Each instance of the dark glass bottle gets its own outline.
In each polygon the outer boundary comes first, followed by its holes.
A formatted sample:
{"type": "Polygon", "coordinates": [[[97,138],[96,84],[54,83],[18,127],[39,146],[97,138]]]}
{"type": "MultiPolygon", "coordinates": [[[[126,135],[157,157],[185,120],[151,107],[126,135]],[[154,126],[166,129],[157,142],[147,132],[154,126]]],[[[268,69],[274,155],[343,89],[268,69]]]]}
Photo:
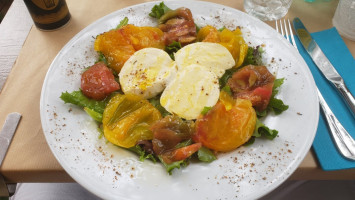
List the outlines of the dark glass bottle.
{"type": "Polygon", "coordinates": [[[51,30],[56,29],[62,26],[67,23],[70,19],[71,15],[70,14],[65,0],[23,0],[26,5],[36,26],[40,29],[47,30],[51,30]]]}

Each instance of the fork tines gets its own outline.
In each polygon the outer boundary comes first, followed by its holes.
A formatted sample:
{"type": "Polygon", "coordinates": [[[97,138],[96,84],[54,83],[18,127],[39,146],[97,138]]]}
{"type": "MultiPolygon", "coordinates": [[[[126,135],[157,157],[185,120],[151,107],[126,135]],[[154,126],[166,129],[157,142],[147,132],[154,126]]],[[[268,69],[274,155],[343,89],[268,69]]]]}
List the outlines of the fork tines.
{"type": "Polygon", "coordinates": [[[277,19],[275,22],[276,27],[276,31],[280,33],[298,50],[293,34],[292,27],[289,19],[288,18],[286,22],[286,19],[280,19],[278,23],[277,19]]]}

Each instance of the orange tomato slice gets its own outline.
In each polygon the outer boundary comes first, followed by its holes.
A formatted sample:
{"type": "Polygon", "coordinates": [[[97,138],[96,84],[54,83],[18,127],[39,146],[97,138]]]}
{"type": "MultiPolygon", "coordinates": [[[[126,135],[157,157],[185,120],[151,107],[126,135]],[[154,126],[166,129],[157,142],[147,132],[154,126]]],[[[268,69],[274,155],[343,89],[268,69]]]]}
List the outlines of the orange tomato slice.
{"type": "Polygon", "coordinates": [[[103,53],[107,59],[109,66],[119,73],[121,69],[124,64],[134,52],[139,50],[143,48],[152,47],[162,49],[164,48],[163,33],[159,28],[151,27],[139,27],[132,25],[127,25],[117,30],[111,30],[102,34],[98,35],[95,41],[94,45],[94,49],[99,52],[103,53]]]}
{"type": "MultiPolygon", "coordinates": [[[[250,101],[243,99],[237,99],[234,105],[229,103],[228,106],[233,105],[228,111],[224,104],[221,100],[206,114],[197,119],[196,124],[196,132],[193,138],[195,142],[200,142],[204,146],[213,150],[224,152],[230,151],[235,149],[242,145],[250,139],[254,131],[256,122],[256,114],[254,110],[250,101]]],[[[225,102],[229,102],[228,98],[225,102]]]]}

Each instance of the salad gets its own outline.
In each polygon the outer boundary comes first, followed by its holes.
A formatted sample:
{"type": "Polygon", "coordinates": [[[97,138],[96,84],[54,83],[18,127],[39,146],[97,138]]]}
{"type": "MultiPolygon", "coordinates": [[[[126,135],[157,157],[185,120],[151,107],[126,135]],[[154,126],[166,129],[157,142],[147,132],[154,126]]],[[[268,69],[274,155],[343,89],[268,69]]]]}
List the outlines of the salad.
{"type": "Polygon", "coordinates": [[[187,8],[171,9],[161,3],[154,6],[149,15],[157,20],[158,27],[139,27],[128,23],[130,19],[124,18],[115,29],[109,30],[97,36],[93,47],[98,53],[97,62],[83,71],[81,78],[81,86],[77,91],[63,92],[60,98],[66,103],[70,103],[82,107],[98,124],[98,129],[108,142],[138,154],[141,160],[149,159],[155,162],[161,162],[170,175],[173,169],[188,165],[191,159],[196,159],[202,162],[211,162],[217,158],[219,152],[231,151],[243,145],[251,145],[256,138],[263,137],[274,139],[279,132],[265,126],[259,119],[272,112],[278,115],[289,107],[275,97],[284,79],[277,79],[262,63],[263,49],[259,46],[253,47],[246,45],[240,26],[231,31],[227,28],[208,26],[200,27],[194,22],[192,12],[187,8]]]}

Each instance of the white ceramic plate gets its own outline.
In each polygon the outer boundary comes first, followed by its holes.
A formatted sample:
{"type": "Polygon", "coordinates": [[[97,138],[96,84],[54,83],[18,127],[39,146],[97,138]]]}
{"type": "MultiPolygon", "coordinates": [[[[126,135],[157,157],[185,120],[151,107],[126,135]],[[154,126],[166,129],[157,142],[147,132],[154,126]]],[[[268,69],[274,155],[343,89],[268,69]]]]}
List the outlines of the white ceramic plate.
{"type": "Polygon", "coordinates": [[[156,26],[156,21],[148,16],[151,9],[157,2],[146,3],[130,7],[117,11],[98,20],[83,30],[67,43],[54,60],[46,76],[43,86],[40,105],[41,121],[46,139],[55,157],[70,176],[81,185],[98,196],[105,199],[230,199],[234,198],[247,199],[253,199],[261,197],[274,189],[289,177],[299,165],[310,148],[315,135],[318,119],[319,109],[314,80],[304,60],[290,44],[270,27],[262,22],[240,11],[224,6],[211,3],[194,1],[169,1],[165,4],[171,8],[186,7],[191,8],[196,24],[203,26],[208,24],[220,28],[224,26],[233,29],[237,26],[241,26],[245,38],[250,46],[263,45],[265,52],[265,62],[268,68],[276,74],[278,78],[285,77],[285,82],[278,96],[290,107],[287,111],[278,116],[270,115],[263,120],[266,125],[279,131],[279,136],[273,140],[259,139],[252,145],[248,147],[241,147],[230,153],[219,154],[217,160],[209,164],[201,163],[191,163],[188,167],[173,171],[173,175],[168,175],[160,163],[155,164],[150,161],[140,162],[136,155],[107,143],[104,138],[99,139],[96,123],[80,108],[65,103],[59,98],[62,92],[78,90],[80,86],[80,75],[84,67],[92,65],[98,57],[93,49],[94,37],[99,34],[115,27],[125,17],[129,17],[129,23],[141,26],[156,26]]]}

